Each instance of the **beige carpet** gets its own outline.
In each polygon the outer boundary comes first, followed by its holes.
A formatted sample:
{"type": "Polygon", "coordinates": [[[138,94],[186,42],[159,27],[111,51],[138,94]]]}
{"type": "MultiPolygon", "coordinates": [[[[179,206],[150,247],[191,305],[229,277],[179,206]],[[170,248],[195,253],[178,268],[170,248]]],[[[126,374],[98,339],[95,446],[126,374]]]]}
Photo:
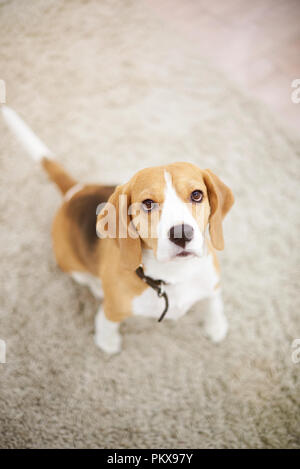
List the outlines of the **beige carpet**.
{"type": "Polygon", "coordinates": [[[210,68],[197,54],[197,45],[175,34],[170,23],[161,22],[152,9],[137,0],[52,2],[0,1],[0,76],[7,84],[7,103],[16,109],[59,156],[68,169],[82,181],[121,182],[141,167],[181,160],[188,160],[216,171],[234,190],[236,203],[225,224],[226,248],[221,256],[225,302],[231,330],[226,341],[217,347],[204,338],[200,320],[206,304],[200,304],[177,324],[134,318],[123,325],[124,347],[122,354],[109,359],[93,345],[93,320],[98,304],[86,289],[75,284],[57,268],[52,254],[50,236],[51,220],[61,199],[40,168],[28,158],[1,121],[0,158],[0,245],[1,253],[0,338],[7,342],[7,363],[0,365],[0,446],[4,447],[207,448],[249,448],[300,447],[299,390],[300,363],[294,364],[291,357],[293,340],[300,337],[299,310],[299,202],[300,146],[264,107],[246,97],[221,75],[210,68]]]}

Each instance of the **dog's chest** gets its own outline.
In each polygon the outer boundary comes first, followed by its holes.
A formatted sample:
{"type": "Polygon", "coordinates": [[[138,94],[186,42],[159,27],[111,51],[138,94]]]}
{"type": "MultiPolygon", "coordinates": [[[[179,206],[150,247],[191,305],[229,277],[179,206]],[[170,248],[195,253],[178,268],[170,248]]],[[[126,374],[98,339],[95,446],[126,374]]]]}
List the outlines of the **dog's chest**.
{"type": "MultiPolygon", "coordinates": [[[[165,318],[173,319],[177,319],[182,316],[198,301],[212,295],[215,287],[218,281],[218,277],[213,265],[213,261],[211,256],[207,256],[203,258],[194,258],[184,261],[180,260],[176,260],[168,265],[161,266],[156,264],[154,258],[143,255],[143,261],[146,274],[156,279],[162,279],[168,283],[164,287],[169,299],[169,308],[165,318]]],[[[154,290],[149,287],[140,295],[133,299],[133,314],[142,316],[159,318],[165,306],[165,302],[163,298],[159,298],[154,290]]]]}

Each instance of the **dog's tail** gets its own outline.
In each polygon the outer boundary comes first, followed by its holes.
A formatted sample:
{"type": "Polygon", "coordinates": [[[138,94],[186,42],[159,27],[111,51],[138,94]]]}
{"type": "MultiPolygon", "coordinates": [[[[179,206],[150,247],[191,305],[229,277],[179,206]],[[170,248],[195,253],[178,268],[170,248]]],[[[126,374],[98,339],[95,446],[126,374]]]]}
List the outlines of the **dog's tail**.
{"type": "Polygon", "coordinates": [[[26,124],[14,110],[5,105],[1,106],[3,116],[9,127],[32,158],[36,161],[40,162],[51,180],[56,183],[60,190],[64,194],[77,183],[54,158],[54,154],[49,149],[26,124]]]}

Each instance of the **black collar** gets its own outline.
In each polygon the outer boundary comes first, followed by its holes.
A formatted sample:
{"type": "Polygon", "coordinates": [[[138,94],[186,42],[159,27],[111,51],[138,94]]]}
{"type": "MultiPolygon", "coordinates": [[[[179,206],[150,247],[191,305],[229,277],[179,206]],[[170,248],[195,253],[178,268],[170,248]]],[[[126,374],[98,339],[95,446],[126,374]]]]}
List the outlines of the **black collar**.
{"type": "Polygon", "coordinates": [[[151,277],[145,275],[142,265],[140,265],[135,271],[139,278],[141,279],[157,292],[158,297],[163,297],[165,301],[165,307],[161,315],[158,320],[160,323],[163,319],[168,310],[169,304],[168,297],[166,293],[163,288],[163,285],[167,284],[162,280],[156,280],[151,277]]]}

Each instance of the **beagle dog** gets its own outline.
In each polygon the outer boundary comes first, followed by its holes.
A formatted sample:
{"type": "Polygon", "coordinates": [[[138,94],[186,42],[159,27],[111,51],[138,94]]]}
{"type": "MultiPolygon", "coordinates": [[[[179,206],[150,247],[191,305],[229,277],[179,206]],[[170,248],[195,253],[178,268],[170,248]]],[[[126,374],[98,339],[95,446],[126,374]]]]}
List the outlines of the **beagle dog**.
{"type": "Polygon", "coordinates": [[[179,319],[199,300],[210,298],[209,307],[204,319],[205,334],[217,343],[226,336],[228,325],[224,314],[220,283],[220,269],[215,250],[222,250],[224,246],[222,221],[234,202],[232,191],[210,169],[203,170],[191,163],[183,162],[144,169],[138,172],[126,183],[117,187],[92,184],[83,185],[76,182],[54,158],[50,151],[12,109],[2,105],[3,116],[11,128],[34,159],[38,160],[63,194],[63,199],[54,219],[52,232],[54,253],[61,269],[81,284],[88,285],[96,296],[103,299],[95,320],[95,343],[108,354],[115,354],[121,350],[120,323],[130,316],[145,316],[160,319],[164,316],[168,319],[179,319]]]}

